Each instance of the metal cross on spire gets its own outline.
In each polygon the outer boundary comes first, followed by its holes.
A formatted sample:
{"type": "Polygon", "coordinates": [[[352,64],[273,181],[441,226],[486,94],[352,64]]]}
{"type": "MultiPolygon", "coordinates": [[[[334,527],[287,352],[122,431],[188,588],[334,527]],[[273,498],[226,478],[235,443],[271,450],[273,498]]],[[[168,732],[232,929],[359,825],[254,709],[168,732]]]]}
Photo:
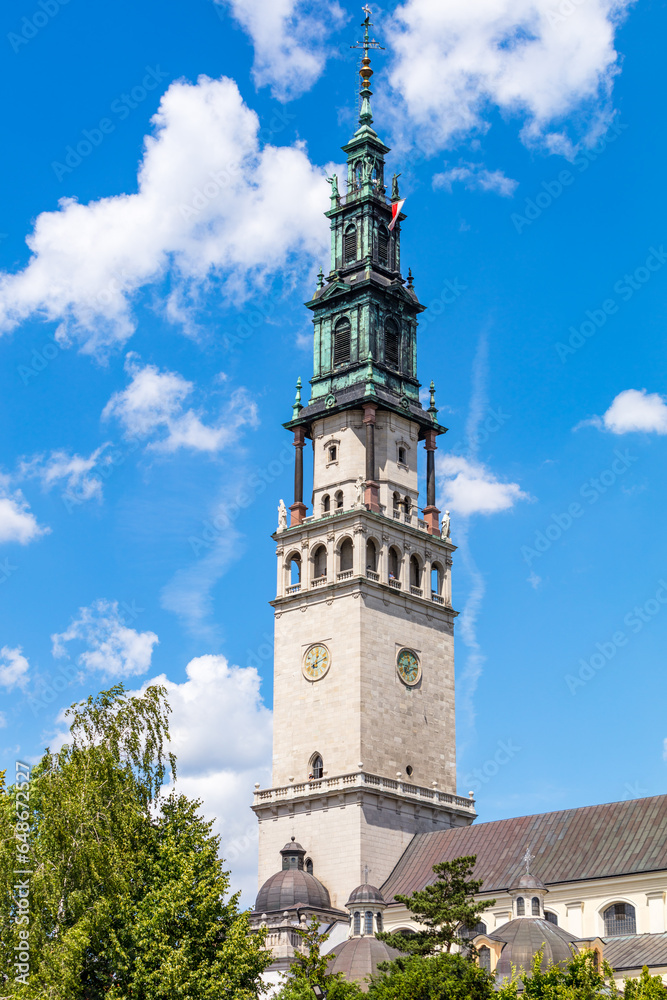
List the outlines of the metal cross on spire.
{"type": "Polygon", "coordinates": [[[365,864],[364,869],[364,884],[368,884],[369,876],[369,869],[367,864],[365,864]]]}
{"type": "Polygon", "coordinates": [[[362,9],[366,16],[361,25],[364,29],[364,36],[362,41],[350,46],[351,49],[364,49],[364,55],[359,73],[361,77],[361,88],[360,93],[362,101],[359,119],[361,125],[371,125],[373,121],[370,104],[370,98],[372,94],[370,87],[370,79],[373,74],[369,53],[371,49],[384,51],[384,47],[375,40],[370,38],[369,30],[372,25],[370,20],[371,10],[367,3],[362,9]]]}
{"type": "Polygon", "coordinates": [[[535,856],[531,854],[530,847],[527,847],[522,860],[525,864],[526,870],[526,875],[530,875],[530,864],[532,860],[534,860],[535,856]]]}

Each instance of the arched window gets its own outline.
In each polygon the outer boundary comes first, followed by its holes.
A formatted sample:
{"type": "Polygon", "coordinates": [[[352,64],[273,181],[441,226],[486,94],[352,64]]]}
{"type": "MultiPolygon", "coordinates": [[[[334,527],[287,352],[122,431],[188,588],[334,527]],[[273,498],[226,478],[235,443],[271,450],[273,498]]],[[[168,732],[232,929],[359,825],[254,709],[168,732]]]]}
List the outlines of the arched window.
{"type": "Polygon", "coordinates": [[[359,160],[355,163],[354,170],[354,183],[355,189],[359,189],[362,183],[363,169],[361,160],[359,160]]]}
{"type": "Polygon", "coordinates": [[[313,562],[314,578],[326,577],[327,573],[327,551],[325,545],[319,545],[315,551],[313,557],[313,562]]]}
{"type": "Polygon", "coordinates": [[[636,914],[635,909],[630,903],[616,903],[607,908],[603,913],[605,932],[605,936],[610,936],[631,935],[636,933],[636,914]]]}
{"type": "Polygon", "coordinates": [[[482,945],[479,949],[478,953],[479,957],[479,967],[484,970],[490,973],[491,971],[491,952],[487,945],[482,945]]]}
{"type": "Polygon", "coordinates": [[[411,587],[420,588],[421,586],[421,577],[422,575],[421,568],[418,557],[413,554],[410,559],[410,583],[411,587]]]}
{"type": "Polygon", "coordinates": [[[380,226],[378,233],[378,250],[377,254],[379,263],[388,266],[389,260],[389,232],[384,226],[380,226]]]}
{"type": "Polygon", "coordinates": [[[338,490],[335,495],[335,504],[336,510],[343,510],[344,506],[344,496],[343,491],[338,490]]]}
{"type": "Polygon", "coordinates": [[[350,538],[346,538],[342,543],[340,547],[340,572],[345,572],[353,569],[353,544],[350,538]]]}
{"type": "Polygon", "coordinates": [[[404,498],[403,503],[405,514],[409,516],[411,515],[412,507],[412,500],[407,494],[404,498]]]}
{"type": "Polygon", "coordinates": [[[472,926],[460,925],[458,932],[459,937],[465,940],[471,940],[480,934],[487,934],[487,927],[485,923],[481,921],[472,926]]]}
{"type": "Polygon", "coordinates": [[[323,759],[320,754],[315,754],[312,758],[310,764],[310,774],[314,780],[318,780],[322,778],[324,769],[323,766],[323,759]]]}
{"type": "Polygon", "coordinates": [[[342,318],[336,325],[334,333],[333,358],[334,368],[350,363],[351,358],[351,328],[349,320],[342,318]]]}
{"type": "Polygon", "coordinates": [[[337,461],[337,445],[331,445],[328,449],[327,456],[328,454],[328,460],[327,458],[328,463],[332,463],[337,461]]]}
{"type": "Polygon", "coordinates": [[[306,858],[305,863],[305,870],[308,874],[313,875],[313,863],[312,859],[308,858],[306,858]]]}
{"type": "Polygon", "coordinates": [[[397,490],[393,494],[393,511],[400,511],[401,505],[402,503],[400,494],[397,490]]]}
{"type": "Polygon", "coordinates": [[[352,224],[345,229],[344,238],[344,264],[354,263],[357,258],[357,231],[356,226],[352,224]]]}
{"type": "Polygon", "coordinates": [[[364,932],[365,935],[373,935],[373,915],[372,911],[365,911],[364,932]]]}
{"type": "Polygon", "coordinates": [[[516,912],[517,916],[525,916],[525,902],[523,897],[517,897],[516,902],[516,912]]]}
{"type": "Polygon", "coordinates": [[[377,932],[380,933],[383,931],[383,916],[382,912],[376,912],[376,924],[377,932]]]}
{"type": "Polygon", "coordinates": [[[540,917],[541,913],[540,901],[538,897],[533,897],[531,907],[532,905],[532,915],[540,917]]]}
{"type": "Polygon", "coordinates": [[[294,586],[301,583],[301,557],[297,554],[293,554],[290,560],[290,586],[294,586]]]}
{"type": "Polygon", "coordinates": [[[388,319],[385,324],[385,364],[394,369],[399,369],[400,347],[400,336],[398,328],[394,320],[388,319]]]}
{"type": "Polygon", "coordinates": [[[545,911],[545,919],[553,924],[557,926],[558,924],[558,917],[556,913],[549,911],[545,911]]]}
{"type": "Polygon", "coordinates": [[[377,572],[377,552],[375,544],[372,540],[368,539],[366,547],[366,571],[377,572]]]}
{"type": "Polygon", "coordinates": [[[388,568],[389,572],[389,579],[398,581],[400,576],[400,556],[396,548],[392,547],[389,551],[389,564],[388,568]]]}
{"type": "Polygon", "coordinates": [[[359,911],[355,911],[353,921],[353,935],[358,937],[361,933],[361,915],[359,911]]]}
{"type": "Polygon", "coordinates": [[[330,496],[326,493],[322,498],[322,513],[330,513],[330,496]]]}
{"type": "Polygon", "coordinates": [[[443,577],[442,568],[439,563],[432,563],[431,570],[431,593],[437,596],[441,596],[442,590],[442,583],[443,577]]]}
{"type": "Polygon", "coordinates": [[[405,446],[398,446],[398,463],[403,465],[407,465],[406,450],[405,446]]]}

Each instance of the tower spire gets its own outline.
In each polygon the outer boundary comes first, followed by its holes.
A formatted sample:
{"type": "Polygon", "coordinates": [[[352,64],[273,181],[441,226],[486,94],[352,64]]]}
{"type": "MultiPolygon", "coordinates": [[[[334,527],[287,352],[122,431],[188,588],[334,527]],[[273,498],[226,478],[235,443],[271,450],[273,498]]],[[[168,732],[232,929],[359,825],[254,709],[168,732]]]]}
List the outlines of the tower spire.
{"type": "Polygon", "coordinates": [[[372,49],[384,51],[384,47],[379,44],[375,39],[371,39],[369,30],[372,25],[370,19],[371,11],[367,3],[362,9],[366,16],[361,25],[364,29],[364,36],[362,41],[349,47],[353,49],[364,49],[364,55],[359,73],[361,80],[360,95],[362,99],[359,118],[360,125],[371,127],[373,120],[370,101],[372,94],[370,87],[370,80],[373,74],[369,52],[372,49]]]}

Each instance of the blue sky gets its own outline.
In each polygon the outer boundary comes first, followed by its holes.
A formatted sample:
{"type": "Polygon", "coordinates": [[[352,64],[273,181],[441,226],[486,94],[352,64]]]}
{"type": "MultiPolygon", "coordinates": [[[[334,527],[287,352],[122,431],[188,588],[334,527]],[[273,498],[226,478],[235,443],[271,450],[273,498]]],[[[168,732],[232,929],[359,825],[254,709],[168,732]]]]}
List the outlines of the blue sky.
{"type": "MultiPolygon", "coordinates": [[[[329,9],[295,0],[85,5],[78,0],[15,0],[2,11],[2,214],[0,218],[0,609],[0,768],[59,738],[62,707],[119,679],[134,689],[156,676],[168,678],[184,790],[201,795],[220,832],[236,883],[252,892],[255,851],[252,785],[269,781],[274,546],[270,538],[280,497],[290,501],[292,449],[281,422],[289,418],[296,378],[311,374],[309,299],[319,265],[328,270],[327,175],[353,131],[360,10],[348,3],[329,9]]],[[[601,0],[494,0],[461,6],[440,0],[407,0],[373,11],[374,30],[387,49],[374,60],[375,122],[407,198],[402,257],[426,306],[419,338],[419,378],[435,381],[441,419],[451,429],[438,450],[439,499],[452,513],[457,640],[459,792],[475,789],[481,820],[664,792],[665,777],[664,652],[667,633],[666,447],[666,297],[664,4],[601,0]]]]}

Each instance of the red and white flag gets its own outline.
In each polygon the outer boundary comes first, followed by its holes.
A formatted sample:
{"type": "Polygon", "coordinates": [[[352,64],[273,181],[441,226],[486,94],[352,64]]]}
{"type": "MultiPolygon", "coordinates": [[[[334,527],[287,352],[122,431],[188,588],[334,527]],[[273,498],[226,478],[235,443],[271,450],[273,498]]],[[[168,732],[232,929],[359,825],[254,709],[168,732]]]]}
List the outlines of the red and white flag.
{"type": "Polygon", "coordinates": [[[394,228],[396,222],[405,202],[405,199],[392,203],[392,219],[388,227],[390,231],[394,228]]]}

